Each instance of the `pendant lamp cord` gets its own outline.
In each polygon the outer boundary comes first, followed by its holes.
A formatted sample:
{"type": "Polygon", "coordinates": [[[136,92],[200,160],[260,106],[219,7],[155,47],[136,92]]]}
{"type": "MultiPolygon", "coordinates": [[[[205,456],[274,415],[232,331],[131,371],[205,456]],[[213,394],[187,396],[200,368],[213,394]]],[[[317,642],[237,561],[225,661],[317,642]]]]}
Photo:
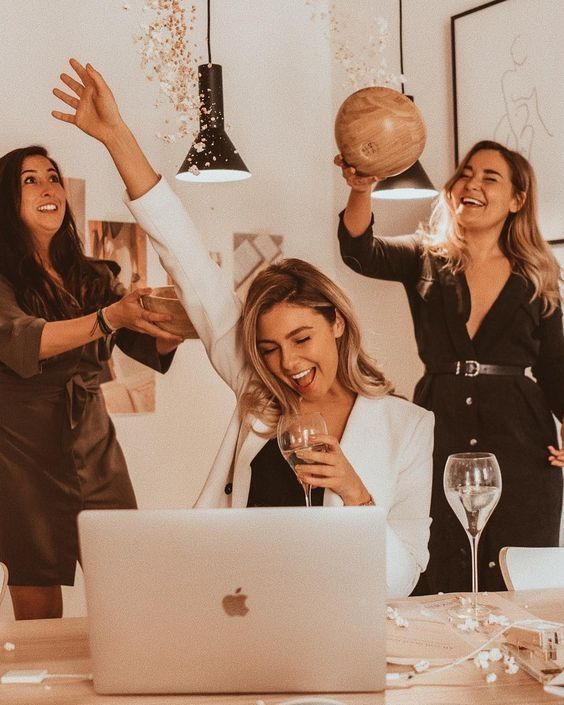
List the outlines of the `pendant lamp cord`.
{"type": "Polygon", "coordinates": [[[210,0],[207,0],[207,37],[208,59],[208,64],[212,65],[211,53],[210,30],[210,0]]]}
{"type": "Polygon", "coordinates": [[[401,90],[402,94],[405,94],[403,77],[404,73],[403,60],[403,28],[402,30],[403,23],[402,4],[402,0],[399,0],[399,36],[400,58],[400,74],[401,90]]]}

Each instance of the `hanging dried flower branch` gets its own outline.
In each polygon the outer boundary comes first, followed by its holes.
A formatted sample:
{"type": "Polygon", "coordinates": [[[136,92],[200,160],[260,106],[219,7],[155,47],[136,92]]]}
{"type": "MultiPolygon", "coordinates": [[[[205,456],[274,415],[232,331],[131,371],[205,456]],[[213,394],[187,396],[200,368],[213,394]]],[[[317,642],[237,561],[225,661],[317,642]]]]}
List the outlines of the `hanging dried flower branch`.
{"type": "Polygon", "coordinates": [[[389,38],[388,21],[379,15],[374,20],[375,32],[369,34],[365,44],[355,41],[353,49],[349,40],[345,38],[348,29],[350,18],[337,8],[337,3],[333,1],[329,3],[327,10],[315,10],[319,0],[305,0],[305,3],[313,8],[312,19],[328,20],[330,37],[334,43],[334,57],[343,67],[347,81],[344,87],[351,87],[355,90],[370,86],[386,86],[397,89],[401,88],[401,82],[405,80],[403,76],[397,76],[389,71],[385,53],[389,38]]]}
{"type": "Polygon", "coordinates": [[[156,106],[162,103],[163,96],[169,101],[177,114],[178,126],[176,132],[171,134],[156,133],[156,136],[167,142],[175,142],[177,136],[195,135],[197,131],[197,122],[199,114],[200,100],[198,93],[198,65],[202,59],[194,54],[198,44],[193,43],[191,49],[188,40],[188,33],[194,31],[196,16],[196,6],[192,4],[188,13],[182,0],[146,0],[142,11],[155,13],[151,23],[141,25],[141,32],[133,37],[139,48],[142,68],[145,70],[147,79],[151,81],[157,79],[161,96],[156,100],[156,106]]]}

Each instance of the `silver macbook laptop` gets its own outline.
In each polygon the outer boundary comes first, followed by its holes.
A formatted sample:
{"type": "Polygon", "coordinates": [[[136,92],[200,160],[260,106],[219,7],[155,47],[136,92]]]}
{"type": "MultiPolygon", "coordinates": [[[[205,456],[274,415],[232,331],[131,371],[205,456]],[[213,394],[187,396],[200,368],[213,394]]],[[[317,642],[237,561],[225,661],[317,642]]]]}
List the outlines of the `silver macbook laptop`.
{"type": "Polygon", "coordinates": [[[79,526],[88,611],[94,687],[100,693],[344,692],[383,690],[385,677],[385,518],[382,510],[373,507],[304,508],[161,510],[94,510],[80,513],[79,526]]]}

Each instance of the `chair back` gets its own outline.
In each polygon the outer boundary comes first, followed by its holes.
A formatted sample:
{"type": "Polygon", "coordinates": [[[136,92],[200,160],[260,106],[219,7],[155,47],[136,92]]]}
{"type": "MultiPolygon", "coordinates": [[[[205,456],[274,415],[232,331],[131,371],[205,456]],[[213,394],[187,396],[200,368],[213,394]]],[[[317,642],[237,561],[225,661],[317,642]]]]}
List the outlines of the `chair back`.
{"type": "Polygon", "coordinates": [[[7,567],[4,563],[0,562],[0,603],[1,603],[7,587],[8,583],[8,571],[7,567]]]}
{"type": "Polygon", "coordinates": [[[499,561],[502,574],[508,590],[522,590],[548,588],[564,588],[564,547],[505,547],[500,550],[499,561]]]}

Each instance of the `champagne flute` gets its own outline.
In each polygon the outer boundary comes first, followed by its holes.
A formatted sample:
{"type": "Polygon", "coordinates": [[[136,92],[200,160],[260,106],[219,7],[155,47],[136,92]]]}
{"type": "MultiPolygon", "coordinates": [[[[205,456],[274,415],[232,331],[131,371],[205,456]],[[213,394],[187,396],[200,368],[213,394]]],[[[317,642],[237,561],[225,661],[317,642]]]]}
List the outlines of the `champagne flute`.
{"type": "MultiPolygon", "coordinates": [[[[326,422],[322,415],[318,412],[311,412],[281,416],[278,423],[277,433],[278,445],[283,456],[294,472],[296,464],[316,464],[297,456],[296,451],[326,451],[326,445],[316,441],[315,436],[328,433],[326,422]]],[[[305,496],[305,503],[307,507],[311,507],[311,484],[301,482],[305,496]]]]}
{"type": "Polygon", "coordinates": [[[478,604],[478,573],[477,554],[478,544],[482,531],[498,502],[501,494],[502,482],[501,474],[495,454],[483,452],[476,453],[459,453],[450,455],[446,462],[443,479],[445,495],[451,507],[467,533],[471,548],[472,574],[472,597],[471,606],[456,608],[448,613],[455,618],[464,618],[469,617],[477,621],[483,620],[491,611],[488,607],[478,604]]]}

